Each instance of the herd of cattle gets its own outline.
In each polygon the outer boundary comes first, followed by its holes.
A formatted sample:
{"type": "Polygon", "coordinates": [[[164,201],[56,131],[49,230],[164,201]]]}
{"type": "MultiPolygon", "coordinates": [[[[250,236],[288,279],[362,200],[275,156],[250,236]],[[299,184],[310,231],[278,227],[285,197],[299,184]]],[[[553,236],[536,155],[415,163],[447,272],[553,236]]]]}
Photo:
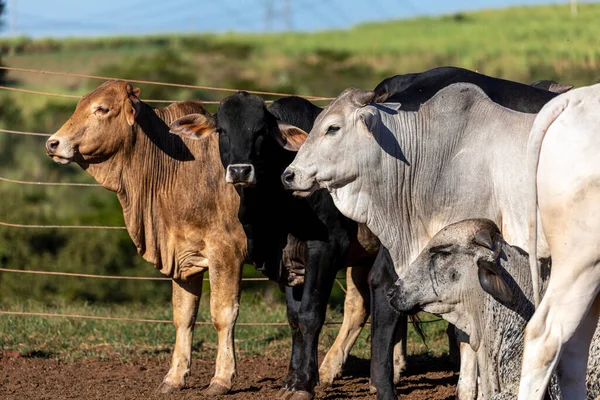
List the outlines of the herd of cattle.
{"type": "Polygon", "coordinates": [[[211,318],[219,337],[215,373],[205,393],[215,395],[229,393],[236,372],[234,325],[238,314],[242,265],[248,261],[285,290],[288,320],[292,334],[292,350],[288,373],[277,396],[282,399],[311,399],[318,384],[329,385],[340,375],[350,350],[371,313],[371,384],[380,399],[396,398],[395,387],[406,366],[407,317],[422,309],[441,316],[450,323],[451,350],[460,351],[459,399],[596,399],[600,394],[600,332],[596,331],[600,309],[600,220],[596,206],[600,200],[600,125],[600,85],[577,89],[545,80],[529,85],[494,78],[459,68],[443,67],[420,73],[394,76],[381,82],[373,91],[347,89],[323,110],[301,97],[282,97],[267,108],[262,98],[241,91],[222,100],[215,115],[207,112],[199,101],[182,101],[157,110],[139,99],[140,90],[123,81],[108,81],[82,98],[70,119],[46,143],[46,153],[60,164],[77,163],[107,189],[116,192],[122,206],[127,229],[140,254],[171,279],[176,340],[171,366],[158,390],[166,393],[183,388],[190,373],[192,338],[205,272],[209,271],[211,318]],[[318,340],[335,274],[347,266],[347,288],[342,329],[319,368],[318,340]]]}

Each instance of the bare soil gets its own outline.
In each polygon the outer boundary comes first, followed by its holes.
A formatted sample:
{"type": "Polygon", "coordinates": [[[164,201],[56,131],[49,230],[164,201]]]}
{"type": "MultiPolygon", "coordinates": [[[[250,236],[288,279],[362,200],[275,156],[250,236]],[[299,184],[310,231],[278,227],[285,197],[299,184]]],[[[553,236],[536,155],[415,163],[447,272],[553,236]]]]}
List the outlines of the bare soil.
{"type": "MultiPolygon", "coordinates": [[[[81,359],[67,362],[51,358],[5,354],[0,354],[0,399],[175,399],[205,399],[203,392],[213,374],[214,362],[209,360],[193,360],[192,375],[188,380],[189,388],[173,394],[158,395],[154,392],[167,372],[169,359],[157,356],[140,357],[125,361],[118,359],[81,359]]],[[[453,399],[458,374],[452,368],[447,357],[436,358],[427,356],[410,357],[407,375],[398,386],[399,399],[422,400],[453,399]]],[[[287,370],[287,360],[254,357],[238,359],[238,373],[232,393],[218,399],[265,399],[274,397],[287,370]]],[[[343,377],[335,381],[334,386],[325,390],[317,389],[316,399],[375,399],[368,389],[369,360],[350,358],[343,377]]]]}

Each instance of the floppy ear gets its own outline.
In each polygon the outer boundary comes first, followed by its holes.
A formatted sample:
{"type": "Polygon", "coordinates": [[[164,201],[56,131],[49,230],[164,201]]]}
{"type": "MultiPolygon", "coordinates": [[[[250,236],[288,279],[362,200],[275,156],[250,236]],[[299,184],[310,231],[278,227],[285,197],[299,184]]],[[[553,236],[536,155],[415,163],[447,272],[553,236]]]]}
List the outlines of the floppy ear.
{"type": "Polygon", "coordinates": [[[295,126],[291,125],[278,121],[277,124],[277,129],[272,129],[271,131],[273,136],[280,146],[287,150],[293,151],[297,152],[305,141],[307,137],[307,133],[303,130],[295,126]]]}
{"type": "Polygon", "coordinates": [[[478,276],[480,284],[484,291],[490,294],[497,300],[503,303],[511,303],[513,299],[513,294],[512,292],[504,280],[497,272],[497,264],[484,260],[477,260],[478,270],[478,276]]]}
{"type": "Polygon", "coordinates": [[[364,123],[369,133],[373,134],[373,130],[374,130],[377,124],[379,117],[376,111],[373,110],[372,107],[368,107],[370,108],[365,108],[360,111],[360,117],[361,119],[364,123]]]}
{"type": "Polygon", "coordinates": [[[571,85],[558,83],[553,83],[549,86],[548,90],[555,93],[561,94],[567,92],[573,88],[575,86],[571,85]]]}
{"type": "Polygon", "coordinates": [[[216,130],[216,125],[213,117],[211,116],[200,114],[188,114],[174,121],[169,128],[171,133],[184,137],[192,139],[199,139],[205,135],[212,133],[216,130]]]}
{"type": "Polygon", "coordinates": [[[141,103],[139,97],[141,90],[138,88],[133,87],[130,83],[127,83],[126,88],[128,99],[129,101],[127,102],[125,107],[126,119],[129,125],[133,126],[137,117],[138,117],[141,107],[141,103]]]}

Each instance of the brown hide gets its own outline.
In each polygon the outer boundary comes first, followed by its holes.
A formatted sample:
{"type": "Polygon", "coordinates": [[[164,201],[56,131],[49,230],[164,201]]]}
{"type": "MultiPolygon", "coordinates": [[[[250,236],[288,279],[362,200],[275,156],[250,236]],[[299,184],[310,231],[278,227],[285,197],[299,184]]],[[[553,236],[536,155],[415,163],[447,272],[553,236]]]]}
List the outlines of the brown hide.
{"type": "Polygon", "coordinates": [[[187,279],[206,270],[213,259],[226,252],[235,254],[237,259],[245,257],[246,239],[238,219],[239,197],[232,186],[225,183],[224,172],[219,156],[217,133],[207,135],[201,140],[186,140],[169,133],[168,125],[176,119],[190,113],[208,114],[199,101],[176,102],[163,109],[153,109],[136,98],[123,81],[112,81],[104,84],[81,100],[73,116],[54,136],[61,138],[66,137],[79,149],[93,149],[89,154],[79,151],[73,158],[107,189],[115,191],[122,206],[127,229],[140,255],[164,274],[175,279],[187,279]],[[96,122],[90,113],[97,103],[106,103],[106,108],[111,110],[112,122],[101,114],[96,122]],[[128,101],[132,101],[137,111],[134,125],[130,127],[125,118],[119,118],[122,110],[127,112],[128,101]],[[99,151],[100,144],[93,141],[108,143],[99,151]],[[118,110],[120,103],[125,104],[118,110]]]}

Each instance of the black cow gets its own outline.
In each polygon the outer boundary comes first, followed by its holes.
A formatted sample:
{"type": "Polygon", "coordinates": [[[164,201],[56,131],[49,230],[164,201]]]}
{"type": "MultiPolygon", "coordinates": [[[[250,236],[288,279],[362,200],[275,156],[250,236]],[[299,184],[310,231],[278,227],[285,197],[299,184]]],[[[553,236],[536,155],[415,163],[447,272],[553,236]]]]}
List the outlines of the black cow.
{"type": "Polygon", "coordinates": [[[574,86],[558,84],[552,81],[543,80],[537,81],[530,85],[523,84],[498,78],[491,77],[466,69],[454,67],[440,67],[420,73],[405,74],[387,78],[377,85],[374,90],[376,94],[375,101],[379,103],[388,102],[402,103],[402,109],[409,111],[416,111],[422,104],[433,96],[440,89],[453,83],[466,82],[474,84],[482,88],[494,102],[522,112],[537,113],[548,100],[556,95],[572,88],[574,86]],[[531,87],[535,87],[539,92],[532,91],[531,87]]]}
{"type": "MultiPolygon", "coordinates": [[[[418,74],[399,75],[382,81],[375,89],[376,97],[379,101],[397,102],[401,104],[400,109],[410,111],[418,110],[421,105],[443,88],[451,84],[461,82],[475,84],[485,91],[488,96],[497,103],[512,110],[529,113],[538,113],[545,103],[555,97],[556,93],[519,83],[486,76],[481,74],[455,67],[441,67],[418,74]]],[[[371,382],[377,390],[379,399],[395,399],[396,395],[393,380],[392,350],[397,339],[402,339],[402,335],[396,337],[395,333],[400,324],[406,324],[406,317],[395,312],[390,305],[386,295],[388,291],[393,292],[395,282],[398,278],[388,251],[382,245],[369,275],[369,283],[371,291],[371,317],[372,321],[371,344],[371,382]]]]}
{"type": "Polygon", "coordinates": [[[354,266],[370,266],[375,258],[379,243],[371,233],[359,235],[359,225],[345,217],[337,210],[329,193],[321,189],[307,198],[297,198],[284,189],[280,179],[281,173],[292,161],[299,147],[321,109],[300,97],[287,97],[275,101],[268,111],[262,98],[243,92],[239,92],[222,100],[213,121],[203,116],[182,118],[171,126],[171,132],[190,137],[200,136],[215,129],[219,132],[221,160],[226,169],[226,180],[236,186],[241,199],[239,216],[248,238],[250,259],[259,270],[273,280],[280,281],[282,252],[289,235],[301,243],[305,268],[304,285],[285,288],[288,321],[292,329],[292,354],[288,374],[283,383],[280,397],[299,399],[311,398],[319,381],[318,368],[318,338],[325,319],[326,307],[337,271],[350,264],[354,266]]]}

